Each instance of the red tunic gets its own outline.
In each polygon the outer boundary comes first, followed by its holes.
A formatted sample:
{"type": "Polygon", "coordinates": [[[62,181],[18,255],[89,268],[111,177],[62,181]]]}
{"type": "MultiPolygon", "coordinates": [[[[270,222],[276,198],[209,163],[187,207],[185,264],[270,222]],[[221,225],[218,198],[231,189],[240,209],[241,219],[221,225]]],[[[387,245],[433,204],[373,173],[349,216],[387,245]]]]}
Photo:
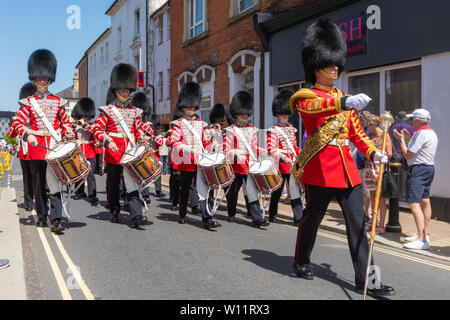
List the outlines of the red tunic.
{"type": "Polygon", "coordinates": [[[76,132],[77,130],[77,140],[80,141],[81,145],[80,147],[87,159],[92,159],[96,157],[95,146],[96,140],[94,135],[92,132],[94,125],[90,125],[85,128],[77,127],[76,132]]]}
{"type": "MultiPolygon", "coordinates": [[[[23,154],[23,145],[28,143],[19,138],[19,143],[20,145],[18,153],[18,157],[19,159],[28,161],[30,160],[29,153],[28,151],[26,155],[23,154]]],[[[8,134],[9,137],[13,138],[17,137],[17,132],[15,127],[14,124],[13,126],[14,122],[10,127],[7,134],[8,134]]]]}
{"type": "Polygon", "coordinates": [[[106,148],[104,161],[113,164],[119,164],[129,144],[129,140],[126,135],[120,124],[120,122],[113,111],[113,107],[122,115],[131,134],[134,135],[135,140],[134,143],[143,135],[141,117],[143,111],[128,104],[123,108],[113,104],[111,105],[100,107],[100,114],[93,128],[93,132],[96,139],[97,139],[104,145],[106,141],[113,141],[122,152],[113,152],[108,148],[106,148]]]}
{"type": "Polygon", "coordinates": [[[295,156],[299,153],[301,149],[298,146],[296,135],[297,129],[289,124],[284,125],[286,126],[279,126],[279,125],[271,127],[267,132],[267,150],[270,155],[279,163],[279,170],[281,174],[290,174],[291,170],[291,166],[284,162],[283,159],[289,158],[292,162],[295,156]],[[283,131],[288,139],[294,150],[292,151],[282,134],[278,131],[279,129],[283,131]]]}
{"type": "MultiPolygon", "coordinates": [[[[41,98],[35,95],[19,101],[20,107],[15,120],[13,122],[12,126],[14,126],[18,136],[23,139],[24,134],[33,135],[36,137],[38,144],[49,147],[51,138],[46,127],[43,122],[38,116],[31,104],[30,100],[34,97],[37,102],[46,116],[50,123],[56,131],[61,133],[62,138],[68,130],[71,130],[71,126],[64,108],[67,101],[61,98],[51,94],[47,94],[46,98],[41,98]],[[42,134],[46,131],[45,135],[42,134]]],[[[48,150],[39,146],[34,147],[28,144],[28,156],[30,160],[44,160],[48,150]]]]}
{"type": "Polygon", "coordinates": [[[190,120],[186,119],[179,119],[172,122],[171,121],[172,129],[168,144],[172,147],[171,164],[174,170],[188,171],[192,172],[197,170],[198,159],[190,152],[194,146],[198,153],[201,153],[201,147],[184,121],[185,120],[191,125],[201,139],[201,142],[204,149],[208,148],[210,144],[209,139],[206,135],[204,129],[207,125],[207,123],[197,118],[190,120]]]}
{"type": "MultiPolygon", "coordinates": [[[[352,109],[348,118],[347,127],[335,138],[341,142],[346,141],[347,143],[333,143],[339,145],[334,145],[328,144],[307,163],[304,169],[301,179],[302,183],[311,185],[336,188],[341,188],[354,187],[362,182],[357,170],[355,163],[351,155],[348,140],[350,140],[356,147],[360,151],[369,158],[372,153],[378,151],[375,146],[371,143],[360,124],[359,119],[354,110],[352,109]]],[[[304,126],[308,136],[309,136],[323,123],[331,116],[343,112],[341,105],[341,98],[345,96],[341,91],[332,87],[328,87],[317,84],[314,89],[302,89],[292,96],[290,101],[291,109],[294,107],[299,111],[304,126]]]]}
{"type": "Polygon", "coordinates": [[[237,122],[225,129],[226,133],[225,138],[223,144],[223,149],[229,162],[231,163],[234,173],[246,175],[248,174],[248,165],[250,157],[249,153],[247,149],[244,144],[239,137],[236,132],[236,128],[240,129],[241,134],[245,137],[249,145],[255,156],[257,156],[259,151],[258,142],[256,132],[257,134],[258,129],[252,125],[247,123],[245,126],[240,126],[237,122]],[[245,155],[247,159],[243,163],[234,157],[240,155],[245,155]]]}

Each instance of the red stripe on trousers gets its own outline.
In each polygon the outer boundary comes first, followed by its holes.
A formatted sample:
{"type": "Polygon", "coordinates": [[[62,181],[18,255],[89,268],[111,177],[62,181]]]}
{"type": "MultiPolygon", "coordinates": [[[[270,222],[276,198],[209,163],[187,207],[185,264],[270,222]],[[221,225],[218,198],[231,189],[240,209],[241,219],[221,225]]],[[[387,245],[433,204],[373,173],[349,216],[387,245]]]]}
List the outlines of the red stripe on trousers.
{"type": "Polygon", "coordinates": [[[295,258],[296,263],[298,259],[298,253],[300,245],[299,239],[300,237],[303,225],[307,218],[308,214],[308,203],[310,198],[309,195],[309,185],[306,185],[306,191],[308,196],[308,200],[305,205],[305,216],[299,228],[297,242],[297,248],[295,258]]]}

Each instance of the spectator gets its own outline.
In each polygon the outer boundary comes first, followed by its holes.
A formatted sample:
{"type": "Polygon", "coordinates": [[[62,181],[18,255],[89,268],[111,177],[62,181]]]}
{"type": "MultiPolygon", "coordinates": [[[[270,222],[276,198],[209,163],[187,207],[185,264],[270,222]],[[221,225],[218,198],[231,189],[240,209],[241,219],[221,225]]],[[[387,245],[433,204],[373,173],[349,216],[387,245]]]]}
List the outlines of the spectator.
{"type": "Polygon", "coordinates": [[[404,244],[404,248],[422,250],[429,249],[429,243],[428,230],[432,214],[432,210],[430,202],[430,187],[434,177],[435,170],[434,165],[434,161],[438,143],[438,137],[429,125],[431,118],[430,113],[424,109],[417,109],[413,113],[406,116],[411,119],[411,124],[415,131],[412,137],[407,129],[402,129],[400,132],[394,129],[393,133],[395,138],[400,141],[401,151],[409,166],[406,184],[406,199],[414,216],[418,233],[405,239],[408,243],[404,244]]]}
{"type": "Polygon", "coordinates": [[[159,148],[159,152],[161,161],[163,165],[163,170],[162,174],[167,175],[165,174],[169,174],[168,163],[168,156],[169,154],[168,147],[166,144],[167,140],[166,135],[166,133],[162,133],[161,135],[163,138],[163,143],[159,148]]]}
{"type": "MultiPolygon", "coordinates": [[[[366,187],[370,194],[370,199],[372,210],[373,210],[375,202],[376,193],[378,178],[381,173],[379,171],[380,168],[379,165],[375,165],[370,159],[367,159],[365,169],[365,181],[366,187]]],[[[368,129],[370,132],[369,136],[376,147],[381,150],[383,138],[383,131],[380,126],[380,118],[376,115],[371,115],[368,119],[368,129]]],[[[387,212],[387,207],[385,199],[382,197],[380,197],[379,202],[379,208],[380,210],[379,219],[376,230],[376,234],[381,234],[385,233],[385,220],[387,212]]],[[[392,157],[392,143],[388,134],[387,136],[385,152],[389,159],[392,157]]]]}

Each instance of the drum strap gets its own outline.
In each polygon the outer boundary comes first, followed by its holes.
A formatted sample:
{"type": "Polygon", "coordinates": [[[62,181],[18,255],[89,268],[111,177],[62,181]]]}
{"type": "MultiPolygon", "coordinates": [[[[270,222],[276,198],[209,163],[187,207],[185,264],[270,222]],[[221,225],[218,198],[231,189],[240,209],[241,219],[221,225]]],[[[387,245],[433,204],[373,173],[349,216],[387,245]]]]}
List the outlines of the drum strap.
{"type": "Polygon", "coordinates": [[[235,127],[234,126],[235,131],[241,140],[244,144],[244,145],[247,149],[249,153],[249,154],[253,161],[257,161],[257,159],[253,152],[253,151],[250,146],[247,140],[242,133],[239,128],[235,127]]]}
{"type": "Polygon", "coordinates": [[[33,96],[30,100],[32,106],[39,117],[41,119],[56,142],[60,142],[61,140],[60,136],[53,127],[50,123],[48,119],[42,109],[37,102],[33,96]]]}
{"type": "Polygon", "coordinates": [[[198,133],[195,129],[186,119],[182,119],[182,121],[188,128],[192,133],[195,139],[196,139],[200,146],[203,153],[204,153],[204,149],[203,147],[202,140],[198,133]]]}
{"type": "Polygon", "coordinates": [[[115,115],[118,119],[122,128],[124,131],[133,147],[135,146],[135,142],[131,133],[124,119],[120,114],[116,107],[112,107],[114,108],[111,108],[115,115]]]}
{"type": "Polygon", "coordinates": [[[288,145],[288,146],[291,150],[294,155],[296,154],[295,150],[288,137],[285,132],[281,128],[277,126],[276,128],[278,132],[282,135],[288,145]]]}

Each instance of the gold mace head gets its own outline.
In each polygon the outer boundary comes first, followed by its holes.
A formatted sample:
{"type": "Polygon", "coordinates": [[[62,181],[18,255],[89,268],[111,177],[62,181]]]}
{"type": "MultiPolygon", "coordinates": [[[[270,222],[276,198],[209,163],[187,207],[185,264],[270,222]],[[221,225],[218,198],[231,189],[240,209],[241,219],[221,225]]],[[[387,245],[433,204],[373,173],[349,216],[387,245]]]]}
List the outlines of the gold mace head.
{"type": "Polygon", "coordinates": [[[380,120],[381,124],[382,123],[384,130],[388,130],[390,126],[394,123],[394,119],[390,111],[386,111],[381,115],[380,120]]]}

